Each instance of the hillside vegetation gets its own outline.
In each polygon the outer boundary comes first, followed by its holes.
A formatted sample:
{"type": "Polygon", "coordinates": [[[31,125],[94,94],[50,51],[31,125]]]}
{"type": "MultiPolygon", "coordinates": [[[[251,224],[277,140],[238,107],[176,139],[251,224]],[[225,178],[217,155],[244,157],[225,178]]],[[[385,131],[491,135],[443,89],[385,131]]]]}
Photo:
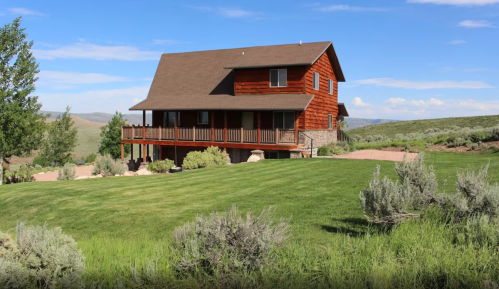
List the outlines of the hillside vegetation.
{"type": "MultiPolygon", "coordinates": [[[[31,225],[48,223],[50,227],[61,226],[64,232],[73,236],[87,258],[84,278],[88,285],[99,279],[103,288],[111,288],[118,282],[128,288],[214,288],[246,288],[246,286],[229,286],[225,275],[180,275],[172,265],[179,260],[171,248],[174,228],[193,220],[196,215],[226,210],[235,203],[243,215],[249,211],[258,212],[269,206],[277,206],[273,219],[290,218],[292,237],[288,246],[272,255],[279,265],[252,275],[242,272],[248,282],[258,282],[251,288],[438,288],[471,287],[486,280],[497,280],[498,274],[496,247],[477,247],[473,244],[454,243],[452,228],[427,221],[410,220],[392,232],[378,232],[365,221],[359,202],[359,191],[366,186],[377,164],[381,165],[381,175],[396,178],[392,162],[330,159],[287,159],[209,168],[175,174],[94,179],[61,182],[29,183],[0,187],[0,205],[3,214],[0,231],[12,233],[17,223],[24,221],[31,225]]],[[[440,187],[441,191],[452,191],[456,180],[456,169],[475,169],[490,161],[490,175],[493,181],[499,181],[499,162],[494,154],[471,155],[467,154],[429,153],[425,156],[428,164],[434,164],[438,179],[447,181],[440,187]]]]}
{"type": "Polygon", "coordinates": [[[499,124],[499,115],[493,115],[489,116],[462,117],[435,119],[419,120],[407,121],[393,122],[362,127],[354,129],[347,130],[348,135],[353,136],[358,135],[362,137],[373,135],[385,135],[390,138],[393,138],[396,134],[421,133],[430,128],[449,129],[453,126],[473,128],[477,126],[486,127],[492,127],[499,124]]]}

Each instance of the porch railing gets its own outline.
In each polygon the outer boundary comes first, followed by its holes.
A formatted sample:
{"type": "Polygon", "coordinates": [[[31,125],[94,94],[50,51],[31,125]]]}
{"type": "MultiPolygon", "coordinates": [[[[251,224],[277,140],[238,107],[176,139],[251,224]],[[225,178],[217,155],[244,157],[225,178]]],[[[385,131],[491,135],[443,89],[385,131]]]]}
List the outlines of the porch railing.
{"type": "Polygon", "coordinates": [[[238,143],[257,144],[260,139],[260,144],[296,144],[296,135],[295,130],[265,129],[226,128],[212,128],[184,127],[173,128],[175,127],[168,127],[164,128],[160,127],[142,126],[123,126],[122,139],[134,140],[135,139],[174,141],[172,140],[182,141],[205,142],[223,142],[238,143]]]}

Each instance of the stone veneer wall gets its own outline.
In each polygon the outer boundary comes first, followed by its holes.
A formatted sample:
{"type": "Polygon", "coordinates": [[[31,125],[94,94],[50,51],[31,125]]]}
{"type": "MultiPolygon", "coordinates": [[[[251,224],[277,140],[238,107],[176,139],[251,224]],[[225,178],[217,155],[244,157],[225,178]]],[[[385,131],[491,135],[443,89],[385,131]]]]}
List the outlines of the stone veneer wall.
{"type": "Polygon", "coordinates": [[[311,147],[311,142],[310,138],[314,139],[313,144],[313,148],[318,148],[325,145],[328,145],[337,141],[337,130],[300,130],[299,137],[299,144],[304,144],[306,149],[311,147]],[[308,137],[304,136],[305,133],[308,137]]]}

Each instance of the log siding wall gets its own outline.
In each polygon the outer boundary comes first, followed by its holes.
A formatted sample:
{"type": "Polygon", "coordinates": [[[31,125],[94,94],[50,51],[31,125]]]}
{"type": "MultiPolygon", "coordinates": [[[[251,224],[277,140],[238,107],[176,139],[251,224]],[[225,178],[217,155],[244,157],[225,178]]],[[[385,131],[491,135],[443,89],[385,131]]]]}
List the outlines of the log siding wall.
{"type": "Polygon", "coordinates": [[[287,87],[270,87],[270,68],[246,69],[239,69],[235,71],[234,89],[235,95],[254,94],[268,94],[291,93],[295,93],[300,94],[304,93],[304,79],[307,69],[306,67],[301,66],[291,67],[271,68],[274,69],[287,69],[287,87]]]}
{"type": "Polygon", "coordinates": [[[314,95],[314,98],[306,109],[304,117],[305,125],[305,129],[328,129],[328,114],[333,114],[334,123],[332,127],[336,127],[336,118],[338,114],[338,83],[336,78],[330,61],[327,53],[324,53],[313,65],[308,67],[305,80],[305,93],[309,95],[314,95]],[[313,87],[313,73],[315,72],[319,73],[319,90],[315,90],[313,87]],[[329,79],[333,79],[333,93],[332,95],[328,93],[328,83],[329,79]]]}

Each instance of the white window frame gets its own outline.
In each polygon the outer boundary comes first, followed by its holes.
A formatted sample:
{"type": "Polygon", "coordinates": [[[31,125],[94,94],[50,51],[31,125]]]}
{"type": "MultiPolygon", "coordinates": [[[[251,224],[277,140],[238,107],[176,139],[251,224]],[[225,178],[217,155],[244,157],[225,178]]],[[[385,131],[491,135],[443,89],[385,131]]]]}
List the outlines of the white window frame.
{"type": "Polygon", "coordinates": [[[270,69],[269,72],[269,87],[287,87],[287,69],[270,69]],[[282,71],[282,70],[286,71],[286,85],[280,85],[279,81],[280,77],[280,71],[282,71]],[[278,71],[277,81],[278,85],[276,86],[272,86],[272,82],[271,80],[272,72],[273,70],[278,71]]]}
{"type": "Polygon", "coordinates": [[[329,79],[328,84],[329,82],[328,93],[331,95],[333,95],[333,86],[334,84],[332,79],[329,79]]]}
{"type": "Polygon", "coordinates": [[[313,72],[313,89],[315,90],[319,90],[320,82],[320,77],[319,73],[315,72],[313,72]]]}
{"type": "MultiPolygon", "coordinates": [[[[209,124],[209,112],[207,111],[198,111],[197,114],[197,124],[209,124]],[[206,123],[202,122],[199,122],[200,119],[199,118],[200,113],[206,113],[208,115],[206,123]]],[[[201,117],[201,121],[203,118],[204,117],[201,117]]]]}

